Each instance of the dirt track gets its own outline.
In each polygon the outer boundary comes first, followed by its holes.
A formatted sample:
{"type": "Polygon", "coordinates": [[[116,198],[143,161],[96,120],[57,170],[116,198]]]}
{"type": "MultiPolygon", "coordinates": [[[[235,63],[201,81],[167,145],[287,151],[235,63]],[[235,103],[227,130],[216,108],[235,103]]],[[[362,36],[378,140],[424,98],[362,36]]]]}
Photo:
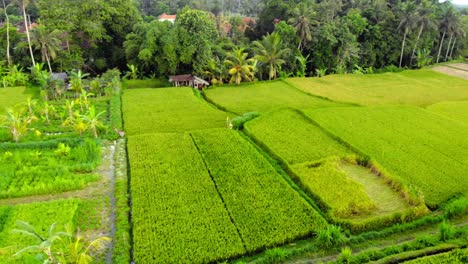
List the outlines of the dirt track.
{"type": "Polygon", "coordinates": [[[468,80],[468,64],[460,63],[455,64],[446,66],[437,66],[433,68],[431,68],[435,71],[443,73],[449,75],[461,78],[467,80],[468,80]]]}

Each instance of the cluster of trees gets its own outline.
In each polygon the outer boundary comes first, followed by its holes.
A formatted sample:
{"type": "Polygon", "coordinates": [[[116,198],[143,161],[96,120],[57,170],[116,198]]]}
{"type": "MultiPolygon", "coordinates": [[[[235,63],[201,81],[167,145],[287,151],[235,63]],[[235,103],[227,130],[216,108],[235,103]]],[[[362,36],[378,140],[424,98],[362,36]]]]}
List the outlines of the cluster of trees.
{"type": "Polygon", "coordinates": [[[129,63],[145,76],[162,77],[173,74],[194,73],[219,83],[228,81],[237,82],[258,79],[273,79],[279,76],[308,76],[330,72],[342,73],[362,69],[384,68],[389,65],[404,67],[419,67],[434,62],[446,61],[466,54],[468,22],[467,10],[458,10],[449,2],[440,3],[436,0],[304,0],[258,0],[254,1],[192,0],[164,1],[146,0],[133,1],[119,0],[2,0],[5,24],[0,28],[0,56],[4,54],[10,64],[15,63],[27,67],[39,59],[47,63],[50,71],[67,71],[80,68],[93,74],[115,67],[124,70],[129,63]],[[158,21],[156,16],[164,12],[178,15],[175,23],[158,21]],[[30,21],[36,21],[37,25],[31,28],[26,26],[25,34],[18,32],[10,19],[31,26],[30,21]]]}

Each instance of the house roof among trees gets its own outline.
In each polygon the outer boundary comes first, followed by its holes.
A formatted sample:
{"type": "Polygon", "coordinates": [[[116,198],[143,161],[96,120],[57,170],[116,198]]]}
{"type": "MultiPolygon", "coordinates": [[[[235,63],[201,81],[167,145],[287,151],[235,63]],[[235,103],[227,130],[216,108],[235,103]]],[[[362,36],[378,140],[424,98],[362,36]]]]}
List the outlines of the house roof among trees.
{"type": "Polygon", "coordinates": [[[176,20],[177,16],[178,15],[169,15],[165,13],[161,14],[159,17],[159,19],[170,20],[176,20]]]}

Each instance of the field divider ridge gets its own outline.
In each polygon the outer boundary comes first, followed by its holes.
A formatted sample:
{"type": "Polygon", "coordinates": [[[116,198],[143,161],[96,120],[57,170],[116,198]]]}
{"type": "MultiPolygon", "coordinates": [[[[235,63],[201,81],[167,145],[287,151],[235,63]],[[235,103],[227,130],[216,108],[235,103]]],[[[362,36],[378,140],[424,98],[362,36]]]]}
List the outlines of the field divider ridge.
{"type": "Polygon", "coordinates": [[[225,202],[223,197],[219,191],[218,185],[214,179],[213,175],[206,162],[205,159],[201,153],[199,147],[196,142],[191,133],[189,133],[191,139],[200,156],[202,161],[215,187],[216,191],[224,206],[224,207],[228,214],[231,222],[234,226],[238,235],[242,242],[243,247],[246,253],[247,251],[248,253],[244,239],[241,234],[239,229],[234,220],[231,212],[228,208],[225,202]]]}

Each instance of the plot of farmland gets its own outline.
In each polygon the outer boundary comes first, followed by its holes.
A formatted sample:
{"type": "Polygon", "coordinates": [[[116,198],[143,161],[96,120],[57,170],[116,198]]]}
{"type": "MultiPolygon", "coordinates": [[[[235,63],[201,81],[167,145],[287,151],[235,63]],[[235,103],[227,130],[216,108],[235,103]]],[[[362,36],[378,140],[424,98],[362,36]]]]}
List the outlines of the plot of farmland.
{"type": "Polygon", "coordinates": [[[341,157],[352,154],[350,150],[330,137],[322,130],[309,122],[297,112],[293,110],[286,109],[273,112],[246,123],[245,126],[246,131],[263,144],[273,153],[280,158],[290,164],[300,163],[318,160],[332,156],[337,156],[341,157]]]}
{"type": "Polygon", "coordinates": [[[432,105],[427,108],[429,110],[443,115],[454,120],[460,121],[468,125],[468,101],[460,101],[456,102],[444,102],[432,105]]]}
{"type": "Polygon", "coordinates": [[[127,134],[132,135],[150,133],[158,133],[181,132],[205,128],[226,127],[227,114],[212,107],[208,104],[194,95],[191,88],[163,88],[161,89],[140,89],[126,90],[123,96],[123,107],[125,127],[127,134]]]}
{"type": "Polygon", "coordinates": [[[237,86],[220,87],[206,90],[206,97],[220,107],[238,114],[255,111],[265,112],[280,107],[307,108],[317,108],[335,106],[339,106],[340,104],[319,98],[311,96],[294,88],[282,81],[276,81],[237,86]]]}
{"type": "Polygon", "coordinates": [[[32,254],[25,254],[21,257],[13,259],[12,255],[21,249],[25,248],[26,246],[37,245],[37,241],[28,236],[17,233],[11,231],[18,228],[16,221],[18,220],[25,221],[32,225],[41,236],[46,237],[50,226],[56,222],[56,231],[63,231],[66,225],[72,226],[75,213],[80,203],[80,200],[70,199],[68,200],[57,200],[50,202],[40,202],[29,204],[10,206],[0,206],[0,248],[4,251],[0,255],[0,263],[18,264],[31,263],[37,263],[32,254]]]}
{"type": "Polygon", "coordinates": [[[362,105],[403,104],[408,105],[427,105],[443,101],[456,100],[468,100],[468,85],[467,81],[459,78],[450,76],[430,70],[421,70],[413,71],[409,70],[398,73],[392,73],[361,75],[354,74],[344,75],[331,75],[320,78],[293,78],[286,80],[306,92],[325,97],[342,102],[350,102],[362,105]]]}
{"type": "Polygon", "coordinates": [[[225,129],[213,129],[215,130],[193,132],[193,137],[227,207],[239,231],[247,249],[251,251],[270,246],[283,243],[319,230],[325,227],[326,222],[298,193],[291,188],[281,175],[277,173],[270,163],[249,143],[234,131],[225,129]]]}
{"type": "Polygon", "coordinates": [[[203,263],[216,261],[245,253],[245,249],[233,223],[232,223],[213,182],[190,136],[186,134],[153,134],[129,137],[128,147],[131,172],[132,204],[134,248],[135,263],[171,263],[175,262],[198,263],[203,263]]]}
{"type": "Polygon", "coordinates": [[[431,206],[436,206],[456,195],[468,193],[468,181],[466,175],[468,168],[468,131],[467,126],[424,110],[413,107],[367,107],[320,109],[308,110],[307,114],[321,125],[351,144],[372,157],[393,175],[399,177],[409,186],[417,186],[424,195],[426,203],[431,206]]]}
{"type": "Polygon", "coordinates": [[[26,103],[26,101],[28,97],[32,97],[35,95],[35,91],[32,90],[25,87],[8,87],[6,88],[0,88],[0,114],[4,112],[7,108],[11,107],[17,104],[26,103]]]}

